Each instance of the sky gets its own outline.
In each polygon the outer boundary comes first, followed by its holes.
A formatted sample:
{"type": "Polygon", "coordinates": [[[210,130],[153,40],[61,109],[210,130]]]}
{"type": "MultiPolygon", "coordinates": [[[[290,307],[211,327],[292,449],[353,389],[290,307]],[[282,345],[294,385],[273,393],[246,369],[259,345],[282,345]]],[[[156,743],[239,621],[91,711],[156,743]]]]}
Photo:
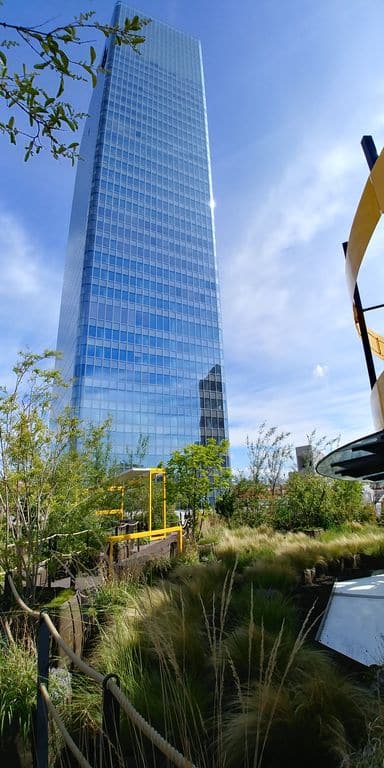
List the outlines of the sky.
{"type": "MultiPolygon", "coordinates": [[[[372,134],[380,153],[384,143],[384,67],[382,43],[384,8],[383,0],[238,0],[237,5],[226,0],[145,0],[137,7],[144,16],[158,18],[199,38],[202,43],[214,188],[217,252],[220,281],[232,465],[237,469],[247,466],[246,436],[253,440],[262,421],[291,433],[291,443],[304,445],[311,430],[331,438],[339,435],[342,443],[374,431],[369,402],[369,385],[361,344],[355,330],[345,278],[342,242],[348,239],[351,223],[369,171],[359,142],[364,134],[372,134]]],[[[1,341],[0,384],[6,384],[18,350],[55,347],[66,245],[75,174],[69,161],[56,161],[46,152],[24,164],[22,148],[14,147],[0,134],[0,337],[1,341]]],[[[6,0],[0,10],[0,18],[12,23],[35,24],[54,18],[54,26],[66,23],[81,11],[93,9],[99,21],[109,21],[114,2],[71,0],[59,4],[58,0],[6,0]]],[[[384,264],[380,230],[361,269],[360,290],[364,306],[384,302],[384,264]]],[[[83,111],[87,111],[92,86],[75,84],[66,94],[83,111]]],[[[369,315],[369,324],[380,332],[383,316],[379,311],[369,315]]],[[[21,49],[12,53],[19,62],[26,58],[21,49]]],[[[95,39],[95,47],[102,51],[103,41],[95,39]]]]}

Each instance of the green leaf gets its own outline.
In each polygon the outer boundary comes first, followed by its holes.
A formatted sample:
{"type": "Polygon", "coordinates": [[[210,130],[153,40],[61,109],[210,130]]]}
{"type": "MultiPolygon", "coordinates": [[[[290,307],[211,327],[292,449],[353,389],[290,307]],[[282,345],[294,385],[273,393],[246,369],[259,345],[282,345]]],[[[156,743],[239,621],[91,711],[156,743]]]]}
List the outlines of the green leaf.
{"type": "Polygon", "coordinates": [[[95,61],[96,57],[96,52],[92,45],[90,48],[90,59],[92,66],[95,61]]]}
{"type": "Polygon", "coordinates": [[[140,20],[139,16],[135,15],[131,21],[130,25],[130,29],[134,31],[138,31],[141,27],[140,20]]]}
{"type": "Polygon", "coordinates": [[[48,34],[46,38],[46,42],[48,47],[48,50],[56,55],[59,51],[59,46],[56,40],[49,34],[48,34]]]}
{"type": "Polygon", "coordinates": [[[33,143],[32,140],[29,145],[26,148],[26,152],[24,158],[25,163],[28,160],[32,153],[32,149],[33,143]]]}
{"type": "Polygon", "coordinates": [[[64,79],[61,75],[59,88],[56,95],[56,98],[59,98],[62,94],[64,90],[64,79]]]}
{"type": "Polygon", "coordinates": [[[63,50],[60,50],[59,52],[65,72],[69,71],[68,70],[68,67],[69,61],[68,57],[63,50]]]}

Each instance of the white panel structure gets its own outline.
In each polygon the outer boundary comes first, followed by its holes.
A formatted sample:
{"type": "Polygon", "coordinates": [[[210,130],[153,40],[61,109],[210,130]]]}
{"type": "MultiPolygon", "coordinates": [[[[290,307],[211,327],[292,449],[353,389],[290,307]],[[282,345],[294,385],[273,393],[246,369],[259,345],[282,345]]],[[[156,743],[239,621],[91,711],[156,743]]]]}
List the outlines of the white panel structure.
{"type": "Polygon", "coordinates": [[[335,583],[324,617],[316,638],[319,642],[367,666],[384,664],[384,572],[365,578],[335,583]]]}

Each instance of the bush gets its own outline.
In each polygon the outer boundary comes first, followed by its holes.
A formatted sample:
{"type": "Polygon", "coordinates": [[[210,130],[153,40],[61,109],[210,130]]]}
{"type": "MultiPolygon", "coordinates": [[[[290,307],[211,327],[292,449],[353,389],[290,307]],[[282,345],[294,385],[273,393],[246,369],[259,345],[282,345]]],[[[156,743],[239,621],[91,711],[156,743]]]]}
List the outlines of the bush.
{"type": "Polygon", "coordinates": [[[295,472],[290,474],[285,489],[284,495],[274,501],[273,514],[273,523],[276,528],[282,530],[302,530],[314,528],[330,528],[341,524],[347,521],[373,521],[373,507],[364,503],[361,484],[357,482],[342,480],[331,481],[321,476],[310,473],[301,473],[295,472]]]}
{"type": "Polygon", "coordinates": [[[216,505],[217,512],[228,521],[231,528],[246,526],[254,529],[265,524],[282,531],[319,528],[328,529],[350,521],[367,522],[375,522],[373,505],[364,503],[361,483],[347,480],[330,480],[308,471],[300,473],[296,472],[291,473],[284,487],[282,495],[272,494],[265,485],[248,479],[242,478],[230,488],[216,505]]]}
{"type": "Polygon", "coordinates": [[[267,487],[261,483],[248,479],[242,477],[227,490],[221,499],[216,502],[216,510],[219,515],[227,519],[230,523],[231,527],[236,527],[244,525],[251,527],[256,527],[269,522],[270,514],[270,501],[267,487]]]}

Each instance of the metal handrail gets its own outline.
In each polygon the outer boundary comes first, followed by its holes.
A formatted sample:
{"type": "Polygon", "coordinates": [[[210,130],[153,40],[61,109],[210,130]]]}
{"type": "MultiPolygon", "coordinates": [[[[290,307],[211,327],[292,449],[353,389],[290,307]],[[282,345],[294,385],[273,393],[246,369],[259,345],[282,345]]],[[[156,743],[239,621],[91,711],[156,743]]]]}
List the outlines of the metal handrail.
{"type": "Polygon", "coordinates": [[[159,734],[137,711],[113,681],[109,681],[108,688],[129,718],[148,739],[178,768],[196,768],[193,763],[186,758],[159,734]]]}
{"type": "Polygon", "coordinates": [[[52,702],[47,689],[45,685],[41,682],[40,686],[40,690],[45,706],[55,722],[68,748],[76,759],[81,768],[93,768],[86,759],[77,746],[67,730],[55,707],[52,702]]]}
{"type": "MultiPolygon", "coordinates": [[[[196,768],[193,763],[184,756],[162,737],[154,727],[148,723],[121,691],[118,685],[113,680],[114,675],[103,675],[85,662],[66,644],[46,611],[39,612],[32,609],[24,602],[18,593],[10,573],[6,573],[6,578],[17,604],[30,616],[40,620],[40,627],[44,626],[77,668],[86,675],[103,686],[104,694],[107,690],[118,703],[135,726],[178,768],[196,768]]],[[[67,732],[68,742],[64,734],[65,728],[58,713],[51,701],[44,680],[48,679],[41,674],[42,667],[48,672],[48,662],[46,659],[38,661],[39,670],[38,679],[38,710],[40,697],[47,709],[52,715],[61,732],[68,747],[78,760],[77,754],[82,755],[67,732]],[[76,751],[76,755],[72,748],[71,743],[76,751]]],[[[93,768],[86,762],[79,762],[83,768],[93,768]]]]}
{"type": "MultiPolygon", "coordinates": [[[[80,531],[75,532],[55,533],[48,536],[40,539],[40,542],[43,543],[51,540],[57,538],[69,537],[73,537],[81,535],[87,533],[93,533],[92,529],[85,529],[80,531]]],[[[11,543],[6,545],[6,549],[16,548],[17,543],[11,543]]]]}

